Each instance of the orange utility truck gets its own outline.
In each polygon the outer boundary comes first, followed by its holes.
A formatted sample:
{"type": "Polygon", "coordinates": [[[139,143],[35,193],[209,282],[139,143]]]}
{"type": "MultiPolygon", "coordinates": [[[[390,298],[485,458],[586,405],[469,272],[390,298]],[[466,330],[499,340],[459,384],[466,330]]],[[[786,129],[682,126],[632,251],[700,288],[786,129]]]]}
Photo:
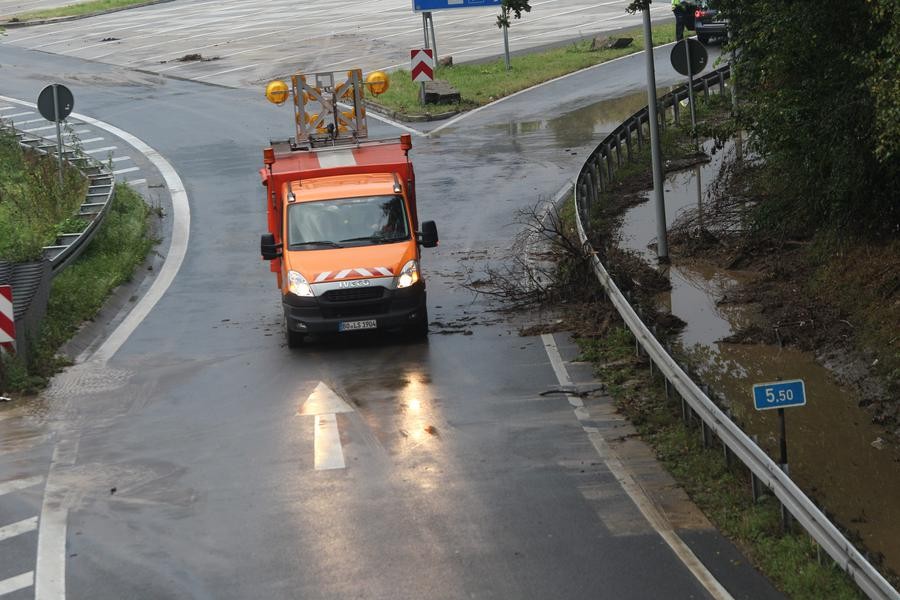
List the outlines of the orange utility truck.
{"type": "Polygon", "coordinates": [[[277,105],[293,99],[296,138],[274,142],[263,152],[262,183],[266,190],[268,232],[261,237],[261,257],[269,262],[282,294],[286,340],[289,348],[300,346],[306,334],[379,329],[404,329],[416,336],[426,337],[428,328],[425,282],[420,271],[420,247],[435,247],[439,239],[434,221],[425,221],[419,230],[413,166],[409,157],[412,136],[403,133],[398,139],[368,140],[363,98],[367,88],[374,95],[387,89],[387,76],[378,71],[363,80],[360,69],[337,73],[296,74],[287,81],[273,81],[267,86],[266,97],[277,105]]]}

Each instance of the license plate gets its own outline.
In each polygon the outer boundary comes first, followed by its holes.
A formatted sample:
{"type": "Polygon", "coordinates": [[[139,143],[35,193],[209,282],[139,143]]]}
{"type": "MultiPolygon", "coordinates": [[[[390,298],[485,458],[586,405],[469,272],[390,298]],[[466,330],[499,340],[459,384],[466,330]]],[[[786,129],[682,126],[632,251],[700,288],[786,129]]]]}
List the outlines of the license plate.
{"type": "Polygon", "coordinates": [[[339,323],[339,331],[347,331],[360,330],[377,329],[377,320],[362,320],[360,321],[345,321],[339,323]]]}

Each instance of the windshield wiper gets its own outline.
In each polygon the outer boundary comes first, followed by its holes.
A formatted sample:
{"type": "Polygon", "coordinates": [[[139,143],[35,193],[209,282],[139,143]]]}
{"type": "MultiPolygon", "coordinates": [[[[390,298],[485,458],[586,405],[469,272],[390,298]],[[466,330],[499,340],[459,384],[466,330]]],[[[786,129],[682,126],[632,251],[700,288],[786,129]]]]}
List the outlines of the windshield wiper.
{"type": "Polygon", "coordinates": [[[399,241],[406,238],[393,236],[394,237],[368,236],[364,236],[362,237],[351,238],[339,240],[342,242],[371,241],[370,242],[378,244],[383,243],[388,243],[392,242],[399,241]]]}
{"type": "Polygon", "coordinates": [[[336,242],[328,240],[323,240],[319,241],[309,241],[293,243],[289,245],[289,248],[293,248],[301,246],[318,245],[322,245],[337,248],[342,248],[343,246],[336,242]]]}

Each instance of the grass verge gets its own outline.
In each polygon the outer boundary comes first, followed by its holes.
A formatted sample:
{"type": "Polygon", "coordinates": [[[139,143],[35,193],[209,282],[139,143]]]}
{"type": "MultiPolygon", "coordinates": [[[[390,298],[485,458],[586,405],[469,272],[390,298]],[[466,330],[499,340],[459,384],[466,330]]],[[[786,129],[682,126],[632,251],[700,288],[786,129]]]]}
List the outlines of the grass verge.
{"type": "Polygon", "coordinates": [[[87,2],[76,3],[56,8],[34,11],[18,14],[11,18],[9,22],[16,22],[84,15],[103,12],[110,10],[148,3],[148,0],[91,0],[87,2]]]}
{"type": "Polygon", "coordinates": [[[12,262],[23,262],[40,259],[43,247],[53,243],[58,234],[76,225],[70,219],[83,201],[88,181],[75,169],[65,164],[62,186],[59,181],[58,164],[55,158],[27,151],[20,146],[16,137],[6,131],[0,131],[0,260],[12,262]]]}
{"type": "Polygon", "coordinates": [[[654,450],[659,459],[716,527],[737,544],[756,567],[769,577],[787,596],[797,600],[852,599],[863,597],[851,579],[823,553],[820,564],[816,544],[804,533],[790,532],[782,535],[779,504],[773,496],[765,494],[755,503],[750,493],[749,476],[743,468],[726,464],[720,447],[703,448],[698,430],[685,427],[681,419],[680,409],[674,401],[667,400],[660,380],[650,377],[645,361],[634,356],[634,339],[623,326],[614,326],[603,337],[577,338],[584,359],[601,366],[597,370],[621,412],[634,424],[641,436],[654,450]]]}
{"type": "Polygon", "coordinates": [[[93,318],[114,288],[130,280],[136,267],[143,261],[154,242],[148,235],[148,219],[150,209],[139,194],[124,184],[118,184],[109,211],[99,231],[83,254],[53,280],[48,309],[30,366],[16,359],[6,361],[6,389],[24,393],[33,393],[45,385],[47,381],[66,361],[56,356],[57,349],[77,332],[82,323],[93,318]]]}
{"type": "MultiPolygon", "coordinates": [[[[399,70],[392,73],[390,90],[376,99],[377,104],[406,115],[435,114],[458,110],[466,110],[481,106],[500,98],[560,76],[642,50],[644,46],[643,30],[638,28],[616,36],[634,38],[633,43],[628,48],[591,50],[591,40],[582,40],[568,45],[541,51],[513,56],[511,60],[511,70],[507,71],[502,57],[494,61],[437,68],[436,79],[445,80],[459,90],[462,99],[459,104],[435,104],[422,107],[419,103],[420,84],[412,82],[409,70],[399,70]]],[[[654,25],[653,32],[654,46],[672,42],[675,38],[674,24],[654,25]]]]}

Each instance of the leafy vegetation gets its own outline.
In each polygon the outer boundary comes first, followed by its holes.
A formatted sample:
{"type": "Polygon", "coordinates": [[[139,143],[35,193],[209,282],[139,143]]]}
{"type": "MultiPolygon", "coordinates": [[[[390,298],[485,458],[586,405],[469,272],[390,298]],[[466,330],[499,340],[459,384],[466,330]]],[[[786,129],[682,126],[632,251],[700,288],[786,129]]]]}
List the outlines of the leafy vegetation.
{"type": "Polygon", "coordinates": [[[6,382],[0,380],[0,389],[33,392],[43,386],[48,378],[62,365],[61,360],[55,356],[58,348],[75,334],[83,322],[92,318],[99,310],[107,297],[115,287],[131,279],[135,268],[143,261],[154,243],[147,235],[149,208],[140,195],[126,185],[118,184],[108,213],[99,231],[81,257],[57,276],[53,281],[47,314],[42,325],[40,336],[30,365],[24,365],[16,359],[6,361],[6,382]]]}
{"type": "Polygon", "coordinates": [[[760,205],[757,229],[783,237],[805,237],[823,228],[841,234],[873,238],[896,237],[900,232],[900,205],[895,198],[900,181],[900,5],[894,0],[826,0],[810,6],[789,6],[775,0],[719,0],[719,5],[730,21],[734,47],[741,49],[735,62],[742,107],[738,116],[742,125],[752,132],[759,153],[765,158],[772,186],[770,199],[760,205]]]}
{"type": "MultiPolygon", "coordinates": [[[[635,39],[631,46],[619,49],[591,49],[592,40],[584,40],[564,46],[542,51],[511,57],[511,70],[507,71],[503,59],[481,63],[465,64],[437,68],[436,79],[446,80],[459,91],[462,99],[460,104],[429,105],[423,108],[419,103],[419,84],[412,82],[409,71],[399,70],[392,74],[390,90],[376,99],[377,103],[391,109],[410,114],[430,113],[435,114],[455,110],[465,110],[486,104],[500,98],[563,75],[639,51],[644,48],[644,38],[642,30],[636,29],[621,35],[635,39]]],[[[658,45],[674,41],[674,24],[669,23],[655,26],[653,30],[653,44],[658,45]]]]}
{"type": "Polygon", "coordinates": [[[85,15],[103,12],[109,10],[137,5],[146,4],[149,0],[90,0],[90,1],[71,4],[66,6],[28,12],[15,15],[10,21],[23,21],[85,15]]]}
{"type": "Polygon", "coordinates": [[[58,177],[58,163],[54,157],[43,156],[23,150],[14,136],[5,131],[0,131],[0,261],[21,262],[39,259],[44,246],[52,244],[59,232],[59,227],[74,214],[84,199],[87,181],[76,169],[65,166],[62,187],[58,177]]]}

